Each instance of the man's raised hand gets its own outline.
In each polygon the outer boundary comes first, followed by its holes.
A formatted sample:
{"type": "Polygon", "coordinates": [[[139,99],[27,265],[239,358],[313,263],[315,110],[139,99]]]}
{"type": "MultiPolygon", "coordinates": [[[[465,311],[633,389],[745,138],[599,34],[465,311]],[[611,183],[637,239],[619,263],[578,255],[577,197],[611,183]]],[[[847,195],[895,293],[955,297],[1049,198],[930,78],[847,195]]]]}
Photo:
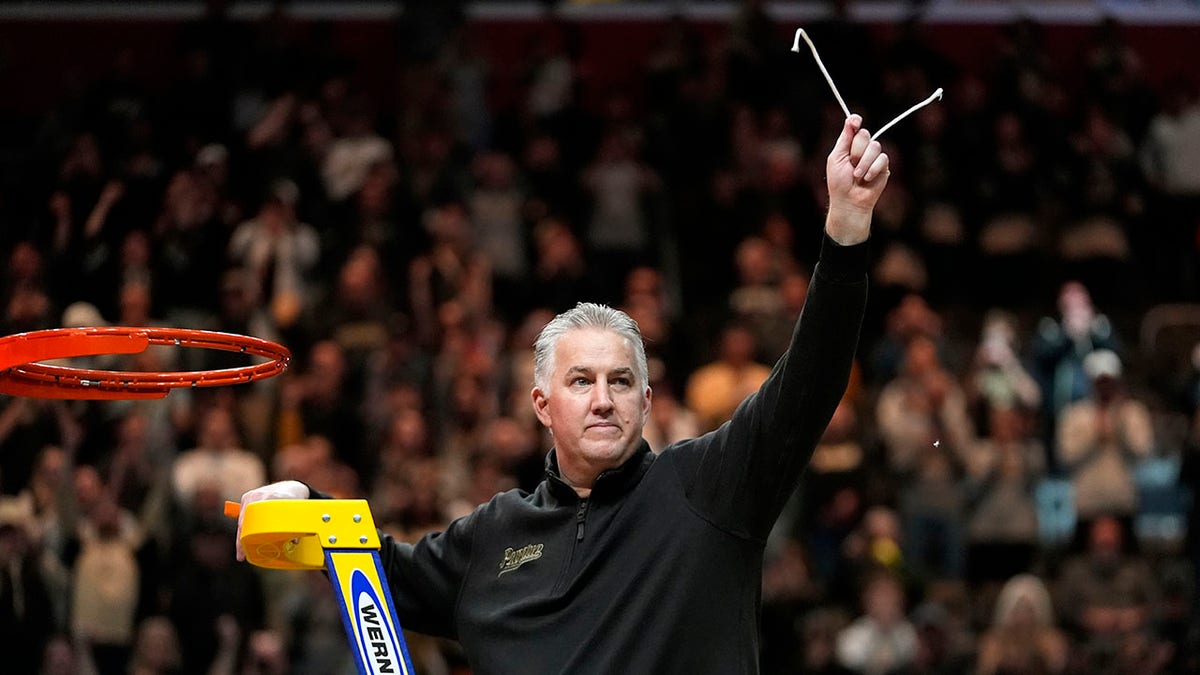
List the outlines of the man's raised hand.
{"type": "Polygon", "coordinates": [[[866,240],[869,235],[872,212],[889,178],[889,160],[887,154],[883,152],[879,142],[871,139],[871,134],[862,127],[862,117],[855,113],[846,119],[842,132],[827,159],[826,176],[829,199],[829,212],[825,229],[832,239],[841,245],[852,245],[866,240]]]}

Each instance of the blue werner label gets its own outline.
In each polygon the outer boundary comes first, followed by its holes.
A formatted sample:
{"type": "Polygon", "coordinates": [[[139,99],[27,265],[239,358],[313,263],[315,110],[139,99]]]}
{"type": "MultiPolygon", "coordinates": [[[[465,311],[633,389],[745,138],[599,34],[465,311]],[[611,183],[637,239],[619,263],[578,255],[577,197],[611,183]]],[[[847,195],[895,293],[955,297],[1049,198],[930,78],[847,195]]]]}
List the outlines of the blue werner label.
{"type": "Polygon", "coordinates": [[[362,570],[356,569],[351,573],[350,584],[350,595],[347,599],[352,610],[355,623],[355,632],[363,661],[369,672],[381,674],[407,672],[394,627],[389,619],[387,606],[383,604],[375,586],[362,570]]]}
{"type": "Polygon", "coordinates": [[[326,564],[342,610],[343,623],[360,675],[411,675],[414,671],[391,600],[390,591],[376,550],[325,550],[326,564]]]}

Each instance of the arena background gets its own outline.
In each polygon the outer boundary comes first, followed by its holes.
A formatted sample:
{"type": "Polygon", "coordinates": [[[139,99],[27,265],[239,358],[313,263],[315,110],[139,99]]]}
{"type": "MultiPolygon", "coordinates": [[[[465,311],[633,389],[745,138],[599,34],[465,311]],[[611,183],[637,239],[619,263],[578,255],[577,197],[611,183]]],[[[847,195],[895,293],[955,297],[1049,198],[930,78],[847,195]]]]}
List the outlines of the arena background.
{"type": "MultiPolygon", "coordinates": [[[[808,30],[847,100],[872,128],[942,86],[946,99],[887,133],[894,171],[872,235],[872,292],[853,382],[801,488],[769,544],[763,591],[763,672],[1195,672],[1200,641],[1191,522],[1200,445],[1200,76],[1192,63],[1200,20],[1197,2],[539,2],[0,2],[0,243],[4,334],[67,325],[168,325],[231,330],[284,341],[298,357],[289,374],[257,386],[175,394],[158,403],[48,403],[0,396],[0,671],[19,673],[343,673],[353,668],[325,578],[259,571],[233,561],[231,532],[218,504],[265,480],[296,477],[343,496],[367,496],[386,530],[414,539],[504,489],[536,485],[548,442],[528,410],[529,345],[546,314],[587,298],[626,308],[650,337],[656,413],[648,430],[653,446],[715,426],[774,358],[801,306],[820,234],[823,160],[842,115],[808,53],[788,52],[795,28],[808,30]],[[734,401],[715,395],[712,381],[736,382],[734,401]]],[[[414,657],[422,673],[470,673],[454,644],[413,637],[414,657]]],[[[215,355],[165,349],[105,367],[165,369],[231,365],[215,355]]]]}

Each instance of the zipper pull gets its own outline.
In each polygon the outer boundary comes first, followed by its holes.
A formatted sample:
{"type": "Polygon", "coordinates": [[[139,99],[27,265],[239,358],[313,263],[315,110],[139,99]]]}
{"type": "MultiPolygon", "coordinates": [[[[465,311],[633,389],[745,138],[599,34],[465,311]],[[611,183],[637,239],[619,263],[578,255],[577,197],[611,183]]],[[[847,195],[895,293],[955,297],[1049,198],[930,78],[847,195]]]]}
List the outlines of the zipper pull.
{"type": "Polygon", "coordinates": [[[580,500],[576,515],[577,525],[577,541],[582,541],[584,537],[584,533],[585,521],[588,504],[588,500],[585,498],[580,500]]]}

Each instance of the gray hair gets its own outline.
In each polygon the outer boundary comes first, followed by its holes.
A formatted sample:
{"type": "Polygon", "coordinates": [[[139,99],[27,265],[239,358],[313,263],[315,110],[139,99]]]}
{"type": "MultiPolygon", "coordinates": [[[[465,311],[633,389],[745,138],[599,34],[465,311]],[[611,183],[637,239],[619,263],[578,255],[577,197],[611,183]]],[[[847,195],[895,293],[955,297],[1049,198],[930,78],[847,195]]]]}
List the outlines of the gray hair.
{"type": "Polygon", "coordinates": [[[1012,577],[1004,586],[996,599],[992,626],[1001,626],[1007,623],[1021,600],[1029,600],[1038,627],[1051,627],[1055,625],[1055,621],[1050,594],[1044,582],[1037,576],[1030,574],[1023,574],[1012,577]]]}
{"type": "Polygon", "coordinates": [[[643,339],[636,321],[625,312],[601,304],[580,302],[573,308],[557,315],[542,328],[534,344],[534,385],[545,392],[555,366],[554,359],[558,342],[563,335],[572,330],[590,328],[613,331],[625,339],[633,349],[635,362],[634,369],[638,382],[645,391],[649,386],[649,373],[643,339]]]}

